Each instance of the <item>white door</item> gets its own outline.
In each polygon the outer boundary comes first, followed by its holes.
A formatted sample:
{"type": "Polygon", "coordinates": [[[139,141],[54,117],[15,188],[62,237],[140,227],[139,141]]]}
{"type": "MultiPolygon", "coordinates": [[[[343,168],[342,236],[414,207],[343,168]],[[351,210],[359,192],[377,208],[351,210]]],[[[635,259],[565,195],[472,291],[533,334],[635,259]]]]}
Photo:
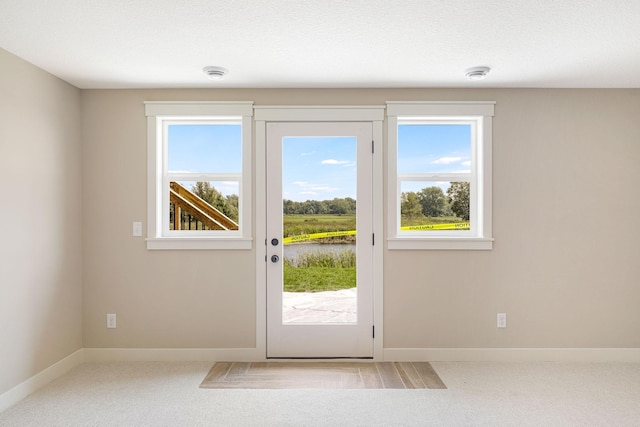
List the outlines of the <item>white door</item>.
{"type": "Polygon", "coordinates": [[[373,358],[373,299],[372,148],[372,122],[301,123],[267,123],[266,131],[267,177],[267,358],[373,358]]]}

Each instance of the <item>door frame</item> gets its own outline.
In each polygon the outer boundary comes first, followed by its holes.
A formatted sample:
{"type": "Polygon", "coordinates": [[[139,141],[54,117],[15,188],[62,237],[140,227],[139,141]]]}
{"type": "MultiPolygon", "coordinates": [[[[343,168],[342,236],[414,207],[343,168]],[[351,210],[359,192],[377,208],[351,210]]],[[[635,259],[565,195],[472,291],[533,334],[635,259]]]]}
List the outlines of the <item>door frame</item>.
{"type": "Polygon", "coordinates": [[[266,150],[267,146],[266,135],[266,123],[274,122],[371,122],[373,129],[372,149],[374,152],[372,169],[373,201],[373,230],[375,237],[375,243],[373,247],[373,316],[375,331],[373,350],[373,360],[383,361],[383,250],[384,246],[383,231],[383,132],[384,106],[254,106],[255,132],[255,222],[256,244],[256,351],[266,359],[267,345],[267,329],[266,312],[267,308],[266,275],[267,238],[266,227],[266,150]]]}
{"type": "MultiPolygon", "coordinates": [[[[372,335],[373,317],[373,243],[370,236],[373,232],[372,216],[373,158],[371,142],[373,138],[373,127],[370,121],[352,122],[267,122],[267,248],[267,358],[373,358],[373,339],[372,335]],[[284,243],[269,245],[274,237],[283,243],[283,193],[284,173],[289,164],[284,161],[285,141],[288,137],[305,142],[336,138],[334,142],[353,144],[351,154],[358,166],[351,170],[356,192],[350,196],[357,200],[356,218],[357,237],[354,248],[356,255],[357,286],[356,290],[357,320],[349,322],[283,322],[284,243]],[[275,262],[269,262],[274,255],[281,258],[275,262]]],[[[315,182],[312,176],[295,178],[315,182]]],[[[312,149],[305,146],[305,151],[312,149]]]]}

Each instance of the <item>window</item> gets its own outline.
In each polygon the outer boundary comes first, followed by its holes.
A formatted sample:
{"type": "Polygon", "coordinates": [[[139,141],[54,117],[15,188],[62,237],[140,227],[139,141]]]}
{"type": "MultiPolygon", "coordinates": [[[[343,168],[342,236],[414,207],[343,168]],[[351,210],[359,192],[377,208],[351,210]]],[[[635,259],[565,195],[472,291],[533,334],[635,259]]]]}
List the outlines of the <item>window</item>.
{"type": "Polygon", "coordinates": [[[229,103],[223,102],[146,102],[145,106],[148,123],[148,249],[251,249],[251,121],[253,106],[248,102],[229,103]]]}
{"type": "Polygon", "coordinates": [[[389,184],[388,249],[492,249],[491,220],[491,157],[493,102],[387,102],[389,152],[388,156],[389,184]]]}

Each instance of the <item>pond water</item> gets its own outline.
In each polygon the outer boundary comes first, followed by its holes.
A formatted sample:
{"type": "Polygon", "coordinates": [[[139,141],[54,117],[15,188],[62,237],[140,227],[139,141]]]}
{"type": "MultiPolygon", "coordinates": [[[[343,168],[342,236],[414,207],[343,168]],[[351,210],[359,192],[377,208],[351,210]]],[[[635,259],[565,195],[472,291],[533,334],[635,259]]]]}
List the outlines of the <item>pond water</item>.
{"type": "Polygon", "coordinates": [[[283,246],[283,257],[295,259],[299,253],[304,252],[309,252],[322,250],[337,251],[351,250],[355,252],[356,248],[356,244],[292,244],[283,246]]]}

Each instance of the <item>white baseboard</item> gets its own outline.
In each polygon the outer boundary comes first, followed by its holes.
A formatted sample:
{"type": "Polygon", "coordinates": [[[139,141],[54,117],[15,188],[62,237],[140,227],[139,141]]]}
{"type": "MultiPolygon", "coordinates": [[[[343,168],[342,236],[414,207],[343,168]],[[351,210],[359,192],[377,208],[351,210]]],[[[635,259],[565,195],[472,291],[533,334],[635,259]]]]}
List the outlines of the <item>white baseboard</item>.
{"type": "Polygon", "coordinates": [[[84,348],[85,362],[137,361],[242,361],[246,362],[251,361],[264,361],[266,357],[255,348],[239,349],[221,349],[157,348],[84,348]]]}
{"type": "MultiPolygon", "coordinates": [[[[560,362],[631,362],[640,363],[640,348],[386,348],[384,352],[384,361],[483,361],[506,362],[541,362],[545,361],[560,362]]],[[[84,360],[88,362],[137,361],[263,361],[267,360],[263,352],[255,348],[241,349],[170,349],[84,348],[84,360]]]]}
{"type": "Polygon", "coordinates": [[[541,362],[545,361],[558,362],[632,362],[636,363],[640,362],[640,348],[386,348],[384,352],[384,361],[481,361],[504,362],[541,362]]]}
{"type": "Polygon", "coordinates": [[[0,412],[17,403],[35,391],[57,378],[65,374],[73,368],[84,362],[84,350],[80,349],[33,376],[27,380],[16,386],[4,393],[0,394],[0,412]]]}

